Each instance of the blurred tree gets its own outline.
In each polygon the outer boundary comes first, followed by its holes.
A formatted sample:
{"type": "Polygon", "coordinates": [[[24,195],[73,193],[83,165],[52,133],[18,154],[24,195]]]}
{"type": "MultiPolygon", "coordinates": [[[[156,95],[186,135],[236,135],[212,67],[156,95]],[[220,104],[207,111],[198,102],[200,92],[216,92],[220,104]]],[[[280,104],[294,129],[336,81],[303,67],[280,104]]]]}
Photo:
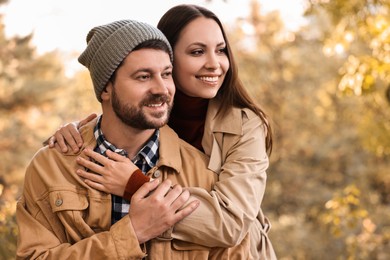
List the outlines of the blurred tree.
{"type": "Polygon", "coordinates": [[[345,58],[344,64],[340,68],[339,90],[346,94],[352,94],[360,96],[366,94],[363,99],[367,107],[367,114],[362,116],[367,120],[362,120],[359,127],[362,131],[362,142],[365,148],[374,152],[379,156],[386,157],[390,155],[390,124],[388,119],[390,115],[389,107],[390,101],[390,0],[356,0],[352,1],[334,0],[307,0],[308,7],[306,13],[307,17],[314,19],[320,18],[328,20],[328,26],[321,31],[321,37],[324,44],[323,50],[326,55],[339,55],[345,58]],[[375,131],[376,135],[366,135],[375,131]]]}
{"type": "Polygon", "coordinates": [[[378,258],[389,258],[388,254],[382,254],[383,250],[390,252],[389,238],[390,234],[390,226],[388,204],[390,193],[389,179],[388,175],[390,164],[390,112],[389,108],[390,100],[390,0],[362,0],[346,1],[336,0],[328,1],[308,1],[307,16],[313,19],[321,19],[329,21],[327,28],[321,31],[321,39],[324,44],[323,52],[328,56],[339,56],[345,59],[339,71],[340,77],[337,88],[343,93],[350,96],[352,94],[359,96],[364,109],[354,111],[358,119],[355,126],[358,132],[360,143],[363,149],[372,153],[373,157],[365,159],[367,165],[373,164],[369,171],[365,171],[365,184],[359,188],[370,190],[371,196],[365,201],[364,206],[370,208],[370,217],[363,222],[361,227],[362,233],[358,235],[350,233],[347,239],[349,245],[348,250],[352,257],[357,259],[378,258]],[[369,235],[366,226],[367,222],[372,228],[369,235]]]}
{"type": "Polygon", "coordinates": [[[354,185],[349,185],[341,192],[337,194],[330,200],[326,204],[326,211],[320,215],[320,222],[323,222],[329,230],[334,240],[343,241],[340,245],[341,248],[339,256],[345,259],[378,259],[378,250],[375,249],[380,245],[385,243],[384,237],[375,233],[377,228],[370,217],[368,212],[361,203],[361,191],[354,185]]]}
{"type": "Polygon", "coordinates": [[[340,90],[353,93],[359,95],[381,89],[384,83],[386,88],[390,87],[388,83],[390,79],[390,0],[355,0],[351,1],[335,0],[308,0],[307,16],[320,15],[325,15],[329,17],[330,23],[330,30],[324,31],[324,52],[329,55],[343,53],[348,57],[344,65],[340,70],[342,77],[339,84],[340,90]]]}
{"type": "MultiPolygon", "coordinates": [[[[239,20],[231,29],[230,36],[238,58],[240,73],[245,84],[270,116],[275,131],[275,148],[268,173],[267,190],[264,200],[264,209],[274,225],[270,235],[279,257],[287,259],[322,259],[325,254],[329,260],[342,255],[348,257],[357,252],[368,252],[363,244],[354,251],[349,249],[360,244],[351,242],[361,240],[361,234],[344,225],[339,227],[348,239],[335,238],[330,232],[330,225],[318,220],[332,210],[334,214],[340,214],[341,208],[329,209],[325,206],[349,185],[356,185],[357,190],[370,191],[375,199],[380,193],[373,189],[371,176],[381,168],[388,166],[387,160],[382,160],[377,167],[374,162],[378,160],[371,149],[363,150],[362,145],[365,140],[372,142],[372,131],[368,132],[367,126],[375,126],[368,120],[362,120],[362,115],[367,115],[367,103],[357,97],[343,98],[338,86],[340,78],[339,69],[344,65],[345,55],[328,55],[324,50],[324,32],[331,31],[332,26],[327,16],[319,15],[311,17],[310,24],[297,32],[288,32],[277,12],[262,14],[260,4],[253,0],[250,17],[239,20]],[[362,134],[371,135],[370,139],[363,138],[362,134]],[[343,253],[348,249],[350,253],[343,253]]],[[[383,254],[387,239],[374,240],[377,247],[369,252],[370,256],[383,254]]],[[[362,210],[372,212],[371,198],[363,198],[360,205],[362,210]]],[[[373,225],[386,225],[387,221],[373,217],[373,225]]],[[[376,123],[386,125],[385,117],[376,117],[376,123]]],[[[364,222],[357,221],[358,230],[364,230],[364,222]]],[[[378,175],[374,183],[378,186],[383,177],[378,175]]],[[[374,205],[383,210],[382,204],[376,199],[374,205]]],[[[353,218],[354,211],[346,213],[345,217],[353,218]]],[[[380,195],[386,197],[384,188],[389,186],[383,186],[380,195]]],[[[385,239],[385,234],[378,236],[385,239]]],[[[372,216],[378,216],[376,212],[372,216]]]]}
{"type": "MultiPolygon", "coordinates": [[[[85,75],[75,75],[72,80],[65,77],[63,65],[60,53],[53,52],[38,56],[34,48],[31,44],[32,34],[25,36],[16,36],[8,39],[5,35],[3,21],[0,13],[0,146],[2,161],[0,165],[0,259],[14,259],[17,229],[14,216],[16,205],[16,200],[20,193],[25,167],[36,150],[42,147],[42,142],[63,122],[76,119],[82,114],[98,111],[95,99],[91,90],[91,83],[87,81],[85,75]]],[[[8,1],[0,0],[0,5],[8,1]]]]}
{"type": "Polygon", "coordinates": [[[14,214],[17,196],[23,176],[23,170],[28,160],[37,148],[37,142],[42,136],[42,132],[45,128],[45,120],[43,111],[49,109],[48,105],[55,99],[55,92],[64,82],[61,64],[54,53],[40,57],[36,57],[34,48],[30,46],[31,35],[6,39],[1,15],[0,17],[0,133],[2,137],[0,141],[0,148],[2,152],[2,163],[0,167],[0,224],[1,228],[0,233],[0,254],[6,259],[10,258],[15,249],[16,233],[14,214]]]}

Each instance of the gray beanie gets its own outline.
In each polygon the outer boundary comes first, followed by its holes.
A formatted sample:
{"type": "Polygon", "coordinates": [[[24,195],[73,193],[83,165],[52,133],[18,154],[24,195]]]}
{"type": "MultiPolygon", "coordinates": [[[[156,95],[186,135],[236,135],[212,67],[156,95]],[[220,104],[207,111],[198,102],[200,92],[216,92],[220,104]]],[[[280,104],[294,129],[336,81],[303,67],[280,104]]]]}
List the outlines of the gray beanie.
{"type": "Polygon", "coordinates": [[[89,31],[86,39],[88,44],[83,53],[79,56],[78,61],[89,69],[97,99],[101,102],[101,94],[110,78],[119,65],[132,50],[138,45],[148,40],[160,40],[168,46],[171,62],[173,59],[172,49],[168,41],[162,32],[156,28],[148,24],[132,20],[121,20],[111,23],[95,27],[89,31]]]}

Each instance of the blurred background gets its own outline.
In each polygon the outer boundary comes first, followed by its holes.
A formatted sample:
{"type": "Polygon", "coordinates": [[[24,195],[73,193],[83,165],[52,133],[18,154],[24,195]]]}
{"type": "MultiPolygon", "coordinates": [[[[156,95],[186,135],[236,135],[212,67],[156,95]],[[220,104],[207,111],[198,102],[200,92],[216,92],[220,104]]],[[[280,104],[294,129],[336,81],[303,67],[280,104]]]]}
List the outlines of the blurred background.
{"type": "Polygon", "coordinates": [[[172,6],[182,3],[192,3],[205,6],[219,15],[225,26],[239,64],[239,73],[247,88],[269,115],[273,124],[275,145],[268,174],[267,189],[262,208],[273,224],[270,235],[279,259],[390,259],[390,34],[390,0],[278,0],[140,1],[135,4],[128,1],[52,1],[0,0],[0,241],[0,259],[14,259],[18,231],[15,222],[16,201],[20,195],[26,165],[45,140],[62,124],[83,118],[93,111],[99,113],[101,107],[94,97],[88,72],[76,61],[85,46],[85,37],[91,27],[123,18],[142,20],[155,25],[162,14],[172,6]]]}

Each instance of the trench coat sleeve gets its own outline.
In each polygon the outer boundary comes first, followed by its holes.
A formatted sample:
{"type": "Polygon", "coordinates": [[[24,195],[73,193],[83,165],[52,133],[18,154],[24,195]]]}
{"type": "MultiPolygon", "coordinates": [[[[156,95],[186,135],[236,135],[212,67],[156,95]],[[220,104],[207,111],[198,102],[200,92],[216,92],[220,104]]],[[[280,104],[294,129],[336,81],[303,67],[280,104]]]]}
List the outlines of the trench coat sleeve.
{"type": "MultiPolygon", "coordinates": [[[[258,117],[253,117],[243,122],[241,134],[234,134],[214,133],[214,148],[216,142],[220,144],[219,151],[220,158],[213,158],[213,151],[209,162],[216,160],[221,162],[221,167],[218,180],[215,184],[211,192],[209,192],[203,189],[194,187],[189,188],[192,196],[201,201],[200,205],[196,211],[177,224],[175,225],[172,236],[178,239],[203,245],[213,247],[231,247],[239,244],[245,236],[258,215],[265,190],[266,182],[266,173],[269,163],[265,148],[265,129],[258,117]]],[[[199,172],[195,174],[203,174],[199,172]]]]}

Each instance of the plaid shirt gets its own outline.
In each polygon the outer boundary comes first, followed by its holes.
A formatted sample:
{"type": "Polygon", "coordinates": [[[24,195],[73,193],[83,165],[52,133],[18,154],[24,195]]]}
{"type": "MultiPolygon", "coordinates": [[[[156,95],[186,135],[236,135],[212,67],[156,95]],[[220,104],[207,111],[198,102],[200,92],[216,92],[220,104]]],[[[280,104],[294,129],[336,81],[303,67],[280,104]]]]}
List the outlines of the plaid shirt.
{"type": "MultiPolygon", "coordinates": [[[[132,161],[143,173],[147,173],[150,169],[156,165],[158,160],[159,134],[159,130],[156,130],[152,136],[146,144],[138,153],[132,160],[132,161]]],[[[99,153],[105,156],[107,149],[124,156],[129,157],[126,151],[122,149],[117,148],[105,139],[101,129],[101,120],[102,116],[100,116],[94,129],[94,135],[98,144],[94,150],[99,153]]],[[[129,201],[122,198],[123,197],[117,196],[112,194],[112,215],[111,219],[112,225],[123,217],[128,214],[130,205],[129,201]]]]}

